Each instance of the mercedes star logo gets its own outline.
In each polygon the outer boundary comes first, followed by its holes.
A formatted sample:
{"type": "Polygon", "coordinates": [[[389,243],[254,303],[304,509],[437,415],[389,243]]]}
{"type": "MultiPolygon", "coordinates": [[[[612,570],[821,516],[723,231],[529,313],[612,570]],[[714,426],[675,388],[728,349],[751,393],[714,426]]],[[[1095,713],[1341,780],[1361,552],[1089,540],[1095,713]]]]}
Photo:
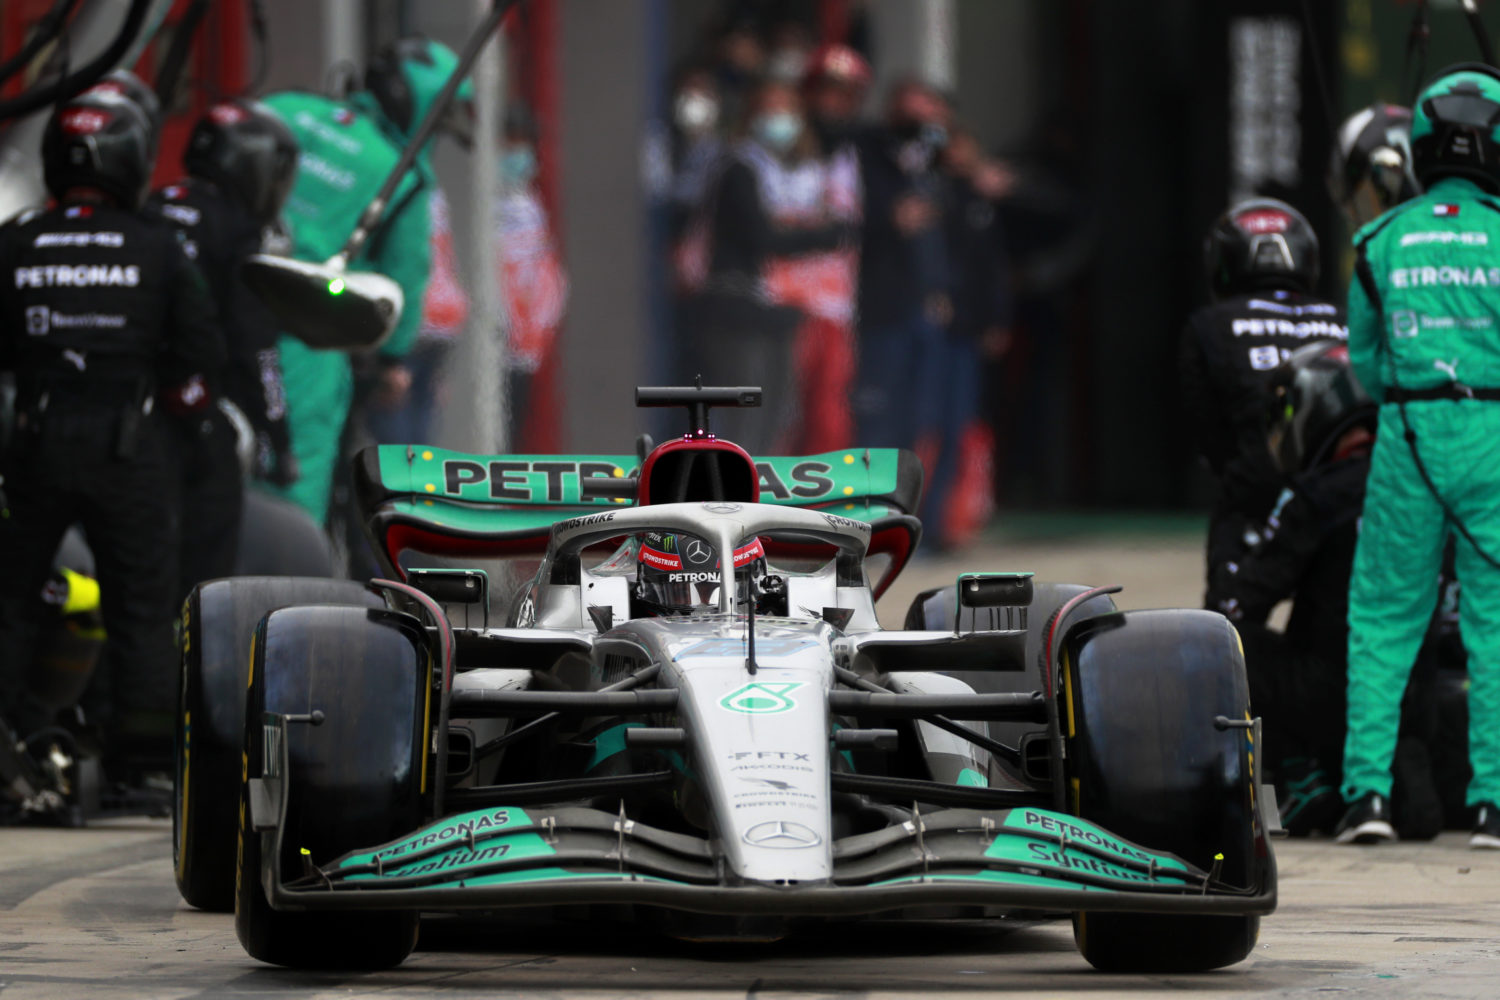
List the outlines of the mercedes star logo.
{"type": "Polygon", "coordinates": [[[739,512],[742,508],[740,504],[727,502],[711,502],[703,504],[703,508],[710,513],[725,515],[731,514],[739,512]]]}
{"type": "Polygon", "coordinates": [[[685,554],[689,562],[695,565],[700,565],[709,561],[712,555],[710,548],[700,540],[694,539],[688,543],[685,554]]]}
{"type": "Polygon", "coordinates": [[[778,821],[767,821],[751,827],[743,833],[742,838],[746,843],[753,846],[769,848],[799,848],[814,847],[821,843],[820,835],[808,827],[794,822],[778,821]]]}

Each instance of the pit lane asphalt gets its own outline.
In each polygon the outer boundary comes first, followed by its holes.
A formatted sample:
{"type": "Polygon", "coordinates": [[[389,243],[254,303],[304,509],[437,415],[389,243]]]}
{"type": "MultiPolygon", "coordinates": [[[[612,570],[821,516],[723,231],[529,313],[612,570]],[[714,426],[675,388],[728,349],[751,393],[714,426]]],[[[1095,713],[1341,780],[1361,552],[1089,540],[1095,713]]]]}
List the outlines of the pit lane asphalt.
{"type": "MultiPolygon", "coordinates": [[[[1228,970],[1197,976],[1118,976],[1093,973],[1076,952],[1067,922],[868,923],[818,926],[771,945],[706,945],[677,942],[634,925],[509,921],[478,927],[427,923],[419,950],[399,969],[364,975],[298,973],[257,964],[240,950],[229,916],[194,911],[178,899],[171,877],[169,822],[119,819],[76,831],[0,828],[0,1000],[188,998],[276,995],[322,998],[661,997],[1055,996],[1072,993],[1096,998],[1183,995],[1491,998],[1500,993],[1500,852],[1469,852],[1461,834],[1445,834],[1433,843],[1343,849],[1324,841],[1277,841],[1282,905],[1265,921],[1253,957],[1228,970]]],[[[882,618],[896,625],[916,590],[950,582],[957,569],[1034,569],[1042,579],[1126,584],[1122,607],[1196,604],[1201,578],[1197,533],[1157,528],[1074,541],[1006,536],[954,558],[924,560],[882,602],[882,618]]]]}

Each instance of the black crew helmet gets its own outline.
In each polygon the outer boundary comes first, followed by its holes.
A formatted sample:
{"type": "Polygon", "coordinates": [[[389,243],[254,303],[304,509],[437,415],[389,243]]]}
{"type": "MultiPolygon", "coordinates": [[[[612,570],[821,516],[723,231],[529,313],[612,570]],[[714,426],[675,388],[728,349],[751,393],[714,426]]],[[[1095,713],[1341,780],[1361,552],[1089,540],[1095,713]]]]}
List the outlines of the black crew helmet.
{"type": "Polygon", "coordinates": [[[1209,283],[1215,298],[1221,298],[1262,290],[1286,289],[1309,292],[1316,283],[1319,271],[1319,246],[1316,234],[1307,219],[1289,204],[1273,198],[1254,198],[1236,203],[1216,221],[1207,238],[1205,252],[1209,283]]]}
{"type": "Polygon", "coordinates": [[[1272,458],[1284,475],[1294,475],[1326,460],[1343,433],[1362,424],[1373,430],[1378,408],[1359,383],[1350,363],[1347,347],[1342,341],[1326,340],[1302,346],[1272,372],[1270,380],[1270,406],[1267,441],[1272,458]]]}
{"type": "Polygon", "coordinates": [[[121,95],[107,91],[83,93],[57,108],[49,119],[42,139],[43,178],[50,193],[60,201],[73,188],[91,188],[100,190],[131,211],[139,208],[148,189],[154,158],[150,122],[136,103],[121,95]]]}
{"type": "Polygon", "coordinates": [[[183,157],[183,166],[190,175],[211,181],[239,201],[262,225],[276,219],[295,178],[299,149],[295,135],[266,105],[249,99],[232,99],[213,105],[195,125],[183,157]]]}
{"type": "Polygon", "coordinates": [[[1446,68],[1425,86],[1415,102],[1411,132],[1411,141],[1415,175],[1424,186],[1444,177],[1465,177],[1490,191],[1500,193],[1500,71],[1483,63],[1465,63],[1446,68]]]}
{"type": "Polygon", "coordinates": [[[123,68],[113,70],[99,79],[86,93],[101,92],[115,93],[134,103],[146,117],[150,125],[153,156],[159,142],[163,116],[160,101],[154,90],[132,71],[123,68]]]}
{"type": "Polygon", "coordinates": [[[1354,226],[1362,226],[1387,210],[1419,194],[1422,190],[1414,172],[1411,140],[1412,112],[1405,107],[1377,102],[1351,115],[1339,128],[1329,170],[1329,189],[1354,226]]]}

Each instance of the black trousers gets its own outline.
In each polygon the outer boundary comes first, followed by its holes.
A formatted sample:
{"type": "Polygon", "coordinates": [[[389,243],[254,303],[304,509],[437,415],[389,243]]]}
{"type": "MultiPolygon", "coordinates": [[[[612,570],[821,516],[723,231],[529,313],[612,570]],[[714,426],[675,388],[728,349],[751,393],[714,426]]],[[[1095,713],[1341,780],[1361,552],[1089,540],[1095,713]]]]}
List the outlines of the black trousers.
{"type": "Polygon", "coordinates": [[[243,474],[237,454],[235,429],[216,407],[197,418],[170,421],[169,434],[179,486],[180,550],[174,589],[174,599],[179,603],[199,583],[234,574],[244,496],[243,474]]]}
{"type": "Polygon", "coordinates": [[[142,417],[128,454],[122,455],[119,405],[89,405],[85,399],[55,400],[37,430],[23,432],[3,462],[8,515],[0,519],[0,555],[6,566],[0,577],[0,712],[16,716],[17,729],[46,720],[26,719],[29,672],[34,669],[40,596],[62,534],[70,524],[81,524],[95,559],[107,645],[84,702],[91,717],[107,733],[112,753],[139,760],[170,760],[176,681],[173,586],[177,570],[178,543],[173,484],[163,426],[155,416],[142,417]]]}

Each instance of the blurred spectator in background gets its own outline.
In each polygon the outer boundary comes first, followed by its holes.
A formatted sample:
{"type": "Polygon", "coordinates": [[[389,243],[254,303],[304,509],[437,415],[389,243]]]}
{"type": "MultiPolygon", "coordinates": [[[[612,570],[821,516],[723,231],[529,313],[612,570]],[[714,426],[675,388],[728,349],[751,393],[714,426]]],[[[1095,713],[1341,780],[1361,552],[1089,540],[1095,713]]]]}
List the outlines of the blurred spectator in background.
{"type": "Polygon", "coordinates": [[[819,161],[813,184],[778,212],[778,224],[848,223],[851,239],[833,251],[776,261],[767,275],[772,300],[797,306],[807,314],[792,345],[797,417],[784,448],[794,453],[817,453],[851,446],[854,442],[853,417],[849,402],[855,370],[852,328],[858,275],[858,256],[851,229],[859,224],[862,202],[858,156],[853,137],[871,74],[862,56],[843,46],[825,46],[812,55],[801,83],[806,109],[806,123],[816,141],[819,161]]]}
{"type": "Polygon", "coordinates": [[[1002,250],[996,201],[1004,192],[1007,178],[994,162],[988,159],[970,131],[956,127],[941,160],[952,187],[952,199],[946,222],[954,272],[952,320],[943,339],[940,361],[944,391],[939,395],[937,457],[930,467],[924,519],[928,536],[943,548],[955,548],[972,540],[994,510],[993,466],[994,436],[980,406],[985,364],[1002,359],[1011,344],[1009,274],[1002,250]]]}
{"type": "MultiPolygon", "coordinates": [[[[703,375],[706,384],[761,385],[765,391],[763,407],[717,414],[718,430],[753,453],[766,453],[782,445],[788,425],[791,338],[808,316],[806,303],[817,301],[824,278],[836,285],[849,266],[834,255],[851,242],[857,205],[838,205],[830,193],[829,175],[814,136],[804,121],[798,91],[785,84],[768,80],[752,94],[729,160],[714,184],[706,209],[707,280],[686,310],[688,372],[703,375]]],[[[830,294],[833,304],[819,307],[836,310],[840,292],[836,287],[830,294]]]]}
{"type": "Polygon", "coordinates": [[[768,79],[787,84],[795,85],[802,81],[808,69],[813,51],[813,39],[808,26],[801,21],[788,19],[776,22],[770,28],[764,75],[768,79]]]}
{"type": "Polygon", "coordinates": [[[952,321],[955,277],[945,222],[950,200],[949,182],[937,168],[937,159],[947,142],[948,105],[934,87],[911,78],[894,84],[888,96],[885,125],[863,138],[860,158],[864,203],[858,299],[859,376],[855,402],[862,446],[917,448],[929,471],[936,452],[934,432],[943,391],[944,334],[952,321]]]}
{"type": "Polygon", "coordinates": [[[534,377],[551,353],[567,300],[567,280],[547,214],[534,183],[538,164],[536,152],[537,124],[529,108],[518,102],[508,107],[503,126],[503,144],[499,162],[499,193],[495,203],[494,231],[499,242],[497,278],[504,297],[508,337],[506,356],[508,447],[515,449],[524,435],[534,377]]]}
{"type": "MultiPolygon", "coordinates": [[[[695,213],[703,203],[713,173],[725,151],[719,95],[713,72],[704,66],[693,66],[681,73],[672,104],[672,127],[662,195],[667,205],[669,236],[675,248],[684,236],[695,213]]],[[[697,277],[701,284],[701,270],[697,277]]]]}
{"type": "Polygon", "coordinates": [[[753,18],[743,17],[734,20],[718,40],[716,66],[719,91],[724,109],[724,120],[739,121],[746,113],[747,103],[761,80],[765,70],[766,54],[753,18]]]}
{"type": "Polygon", "coordinates": [[[432,418],[442,399],[441,366],[464,329],[469,314],[469,299],[463,287],[454,248],[449,203],[441,188],[434,188],[429,201],[430,223],[429,249],[431,258],[428,279],[422,303],[421,323],[413,350],[403,361],[403,370],[410,375],[401,393],[376,393],[368,400],[364,413],[366,427],[376,443],[433,443],[432,418]]]}

